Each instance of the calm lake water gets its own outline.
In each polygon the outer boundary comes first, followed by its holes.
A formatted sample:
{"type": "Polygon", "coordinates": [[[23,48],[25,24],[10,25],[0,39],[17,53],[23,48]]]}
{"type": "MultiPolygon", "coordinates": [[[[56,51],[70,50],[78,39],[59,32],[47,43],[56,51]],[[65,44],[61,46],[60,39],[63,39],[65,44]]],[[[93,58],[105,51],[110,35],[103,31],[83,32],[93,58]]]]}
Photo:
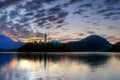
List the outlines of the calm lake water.
{"type": "Polygon", "coordinates": [[[120,80],[120,53],[88,53],[79,53],[75,52],[73,53],[0,53],[0,80],[120,80]]]}

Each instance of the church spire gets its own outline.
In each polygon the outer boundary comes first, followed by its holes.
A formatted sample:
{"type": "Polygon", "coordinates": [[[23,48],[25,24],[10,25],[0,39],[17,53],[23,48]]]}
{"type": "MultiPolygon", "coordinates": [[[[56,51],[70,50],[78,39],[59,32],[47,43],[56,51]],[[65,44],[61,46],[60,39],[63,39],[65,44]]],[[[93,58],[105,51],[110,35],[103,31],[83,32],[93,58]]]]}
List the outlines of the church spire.
{"type": "Polygon", "coordinates": [[[47,34],[45,32],[44,39],[44,43],[47,43],[47,34]]]}

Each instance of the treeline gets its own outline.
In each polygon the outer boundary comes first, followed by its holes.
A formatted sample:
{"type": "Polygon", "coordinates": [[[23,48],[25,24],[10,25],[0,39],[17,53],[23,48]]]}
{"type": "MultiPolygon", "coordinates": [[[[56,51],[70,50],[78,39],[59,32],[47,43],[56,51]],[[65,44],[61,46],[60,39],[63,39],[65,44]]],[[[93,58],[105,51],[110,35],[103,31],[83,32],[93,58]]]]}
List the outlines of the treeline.
{"type": "Polygon", "coordinates": [[[116,44],[115,44],[108,48],[103,51],[107,52],[120,52],[120,42],[116,44]]]}
{"type": "Polygon", "coordinates": [[[71,51],[67,48],[66,44],[54,43],[49,42],[47,43],[38,42],[40,43],[36,42],[33,42],[35,43],[27,43],[23,45],[23,46],[18,49],[19,52],[66,52],[71,51]]]}
{"type": "MultiPolygon", "coordinates": [[[[76,44],[69,44],[69,46],[66,42],[66,44],[56,43],[52,43],[50,42],[46,43],[38,42],[40,43],[35,42],[33,43],[27,43],[23,45],[23,46],[18,49],[18,52],[85,52],[89,49],[86,47],[79,47],[84,45],[77,44],[77,46],[75,47],[76,44]]],[[[113,44],[115,45],[111,45],[111,46],[106,48],[106,49],[97,50],[95,47],[95,46],[88,47],[90,48],[90,52],[94,51],[97,52],[95,51],[104,52],[120,52],[120,45],[113,44]],[[94,49],[96,50],[92,50],[91,47],[94,49]]]]}

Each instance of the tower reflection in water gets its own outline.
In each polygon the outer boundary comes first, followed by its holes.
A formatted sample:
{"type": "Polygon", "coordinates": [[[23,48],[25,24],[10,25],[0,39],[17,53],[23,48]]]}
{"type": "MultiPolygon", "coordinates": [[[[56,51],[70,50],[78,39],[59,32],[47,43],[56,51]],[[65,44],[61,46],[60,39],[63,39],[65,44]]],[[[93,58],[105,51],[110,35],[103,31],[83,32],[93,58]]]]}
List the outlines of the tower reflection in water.
{"type": "Polygon", "coordinates": [[[87,54],[75,53],[21,53],[17,54],[0,54],[0,58],[4,56],[5,61],[2,59],[3,60],[1,64],[0,65],[0,79],[5,80],[81,80],[79,79],[86,80],[95,80],[103,78],[105,80],[112,80],[113,78],[120,79],[119,75],[118,77],[118,73],[120,73],[120,71],[119,67],[120,67],[119,55],[104,54],[100,54],[94,53],[96,54],[91,54],[85,53],[87,54]]]}

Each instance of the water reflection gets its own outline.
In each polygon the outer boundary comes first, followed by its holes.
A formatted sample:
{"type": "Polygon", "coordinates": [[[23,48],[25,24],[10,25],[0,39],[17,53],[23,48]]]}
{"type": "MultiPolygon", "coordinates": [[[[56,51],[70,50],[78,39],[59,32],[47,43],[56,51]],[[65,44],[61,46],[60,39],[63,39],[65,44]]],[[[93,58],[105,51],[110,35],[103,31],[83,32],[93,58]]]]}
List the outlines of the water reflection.
{"type": "Polygon", "coordinates": [[[24,53],[14,54],[10,53],[12,54],[0,54],[0,79],[3,80],[120,80],[119,73],[120,75],[120,68],[119,70],[120,64],[119,54],[100,54],[96,53],[92,54],[86,53],[88,54],[74,53],[76,54],[72,53],[24,53]]]}
{"type": "Polygon", "coordinates": [[[32,61],[42,61],[43,59],[44,63],[44,67],[46,67],[47,63],[47,62],[56,63],[60,63],[58,62],[64,63],[65,61],[78,62],[80,65],[80,63],[90,65],[88,66],[95,67],[100,67],[100,66],[105,64],[109,58],[110,56],[107,54],[66,54],[68,53],[62,54],[54,54],[50,53],[50,54],[45,53],[39,54],[41,53],[29,53],[27,54],[20,54],[20,58],[24,59],[28,59],[32,61]]]}

